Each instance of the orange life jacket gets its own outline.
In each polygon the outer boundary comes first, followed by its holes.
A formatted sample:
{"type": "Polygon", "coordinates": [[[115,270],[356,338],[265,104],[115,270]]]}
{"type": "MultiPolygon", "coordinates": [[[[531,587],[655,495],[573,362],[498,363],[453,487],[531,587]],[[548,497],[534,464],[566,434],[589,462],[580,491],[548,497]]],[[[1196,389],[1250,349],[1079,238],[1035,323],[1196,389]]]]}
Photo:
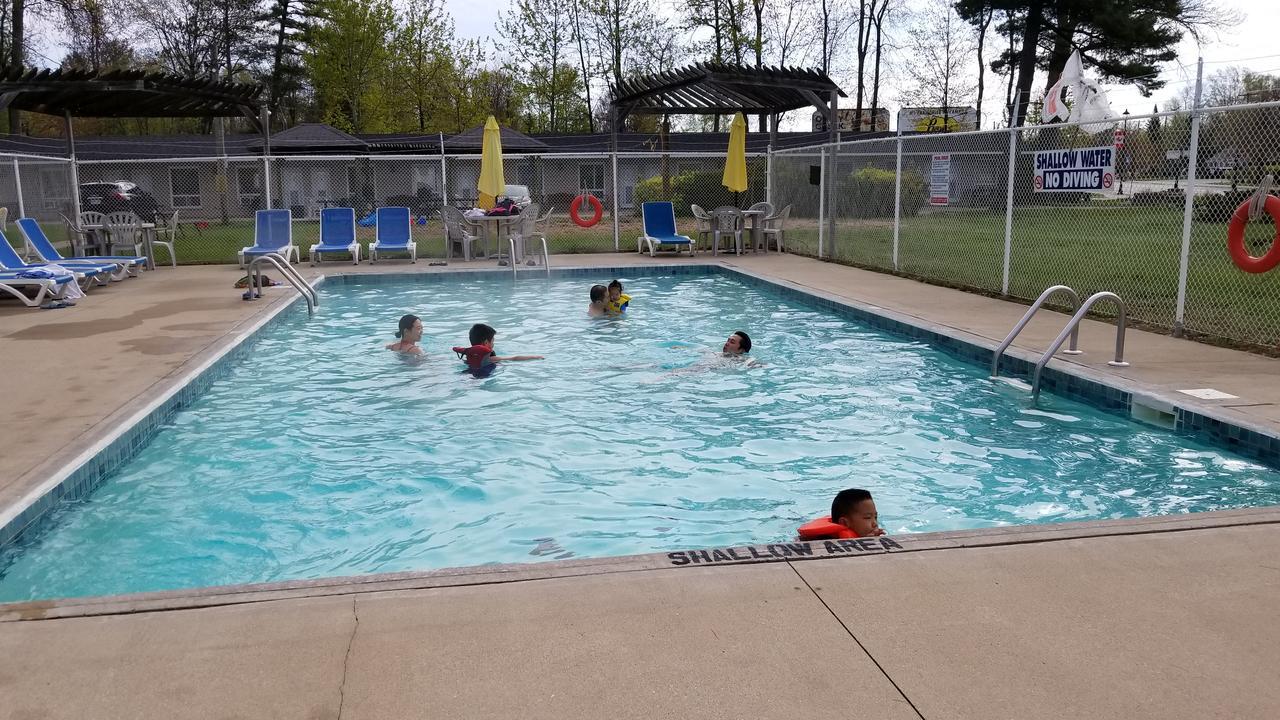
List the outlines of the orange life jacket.
{"type": "Polygon", "coordinates": [[[843,525],[833,522],[828,515],[823,517],[813,520],[801,526],[798,530],[799,538],[803,540],[814,540],[855,538],[859,537],[854,531],[843,525]]]}

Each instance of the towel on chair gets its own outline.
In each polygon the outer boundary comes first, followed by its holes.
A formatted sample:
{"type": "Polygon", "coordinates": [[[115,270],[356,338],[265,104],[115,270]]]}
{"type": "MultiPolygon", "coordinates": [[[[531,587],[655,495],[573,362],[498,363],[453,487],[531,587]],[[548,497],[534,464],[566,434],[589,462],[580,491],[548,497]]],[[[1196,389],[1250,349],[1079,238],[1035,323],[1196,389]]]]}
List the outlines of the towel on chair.
{"type": "Polygon", "coordinates": [[[62,277],[72,277],[72,282],[64,283],[62,299],[75,300],[85,296],[79,285],[75,280],[75,274],[67,268],[57,265],[45,265],[43,266],[26,268],[18,271],[17,276],[26,279],[54,279],[62,277]]]}

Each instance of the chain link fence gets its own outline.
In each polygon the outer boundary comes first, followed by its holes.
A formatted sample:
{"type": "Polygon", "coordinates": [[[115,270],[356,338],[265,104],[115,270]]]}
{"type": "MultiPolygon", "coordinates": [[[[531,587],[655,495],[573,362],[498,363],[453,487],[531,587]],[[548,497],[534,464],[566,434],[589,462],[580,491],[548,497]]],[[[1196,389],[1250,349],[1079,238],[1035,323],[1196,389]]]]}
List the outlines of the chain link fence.
{"type": "MultiPolygon", "coordinates": [[[[682,232],[694,232],[691,207],[748,206],[763,199],[791,211],[785,234],[786,250],[1028,301],[1052,284],[1068,284],[1084,295],[1105,289],[1122,295],[1134,319],[1158,329],[1195,334],[1274,351],[1280,341],[1280,273],[1250,274],[1237,270],[1226,252],[1227,220],[1269,174],[1280,175],[1280,101],[1250,105],[1128,117],[1116,126],[1094,127],[1065,124],[1007,130],[873,139],[748,155],[748,191],[736,195],[722,187],[723,152],[552,152],[504,156],[506,182],[525,187],[542,212],[552,211],[548,241],[552,254],[636,250],[644,201],[671,200],[682,232]],[[1110,148],[1106,186],[1088,190],[1037,187],[1036,159],[1110,148]],[[585,227],[570,218],[569,205],[583,195],[599,199],[603,211],[597,223],[585,227]]],[[[180,264],[233,263],[238,250],[253,243],[253,213],[267,207],[290,209],[295,242],[304,252],[318,239],[320,210],[330,206],[356,209],[361,243],[374,240],[372,213],[378,206],[408,206],[415,219],[414,231],[421,257],[443,257],[445,249],[441,207],[473,208],[481,158],[477,155],[253,155],[250,147],[228,157],[202,155],[213,144],[173,148],[187,157],[81,161],[31,155],[0,155],[0,200],[12,219],[23,214],[40,220],[52,238],[64,240],[78,193],[82,210],[133,209],[141,214],[178,215],[177,253],[180,264]]],[[[1269,250],[1276,232],[1265,215],[1248,223],[1245,246],[1257,257],[1269,250]]],[[[592,206],[585,202],[579,217],[592,219],[592,206]]],[[[10,224],[9,240],[21,246],[10,224]]]]}
{"type": "MultiPolygon", "coordinates": [[[[773,153],[773,197],[778,207],[793,206],[786,242],[790,251],[1028,301],[1053,284],[1068,284],[1083,296],[1105,290],[1121,295],[1132,318],[1155,329],[1201,336],[1274,353],[1280,343],[1280,271],[1255,275],[1238,270],[1227,252],[1226,233],[1231,214],[1255,193],[1266,175],[1280,175],[1280,102],[1129,117],[1114,126],[1095,127],[1065,124],[1017,129],[855,141],[773,153]],[[1095,177],[1098,189],[1072,189],[1089,172],[1055,171],[1095,157],[1106,161],[1095,177]],[[1067,187],[1043,187],[1050,175],[1063,177],[1067,187]]],[[[1246,247],[1254,257],[1267,253],[1276,235],[1276,227],[1264,213],[1246,227],[1246,247]]],[[[1099,305],[1097,311],[1109,315],[1115,310],[1099,305]]]]}
{"type": "MultiPolygon", "coordinates": [[[[83,210],[133,209],[141,216],[178,214],[177,256],[181,264],[230,263],[240,249],[253,244],[253,212],[270,206],[292,211],[294,243],[304,252],[318,240],[320,210],[329,207],[354,207],[358,221],[358,241],[371,243],[375,234],[373,211],[380,206],[410,207],[420,257],[444,257],[445,249],[441,210],[444,204],[465,210],[476,206],[480,159],[478,155],[318,155],[314,156],[216,157],[82,161],[77,164],[83,210]],[[126,197],[116,197],[114,188],[123,182],[137,187],[126,197]]],[[[722,186],[723,153],[609,153],[549,154],[504,156],[504,176],[508,184],[523,186],[541,213],[552,212],[547,238],[552,254],[633,251],[642,232],[640,208],[644,201],[670,199],[692,232],[691,204],[744,206],[765,199],[768,158],[763,154],[748,155],[749,190],[736,196],[722,186]],[[595,197],[603,208],[599,221],[585,226],[573,220],[569,209],[577,197],[595,197]]],[[[53,159],[48,165],[59,170],[58,183],[33,187],[23,175],[23,196],[30,216],[32,202],[49,205],[49,212],[33,215],[42,221],[55,221],[63,234],[60,212],[71,216],[69,161],[53,159]]],[[[584,201],[577,215],[585,224],[595,216],[590,201],[584,201]]],[[[10,191],[0,201],[17,212],[17,190],[10,191]]],[[[8,187],[0,159],[0,193],[8,187]]]]}

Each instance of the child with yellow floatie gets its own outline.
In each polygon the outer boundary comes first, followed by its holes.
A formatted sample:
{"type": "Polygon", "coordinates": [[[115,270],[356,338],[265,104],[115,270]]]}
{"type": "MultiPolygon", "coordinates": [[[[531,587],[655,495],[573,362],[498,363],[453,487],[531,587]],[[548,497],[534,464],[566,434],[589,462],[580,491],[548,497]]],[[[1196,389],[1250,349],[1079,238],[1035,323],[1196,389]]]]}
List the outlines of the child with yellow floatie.
{"type": "Polygon", "coordinates": [[[623,292],[623,287],[619,280],[614,279],[608,286],[608,299],[605,305],[605,310],[606,314],[615,316],[622,315],[626,310],[629,304],[631,297],[623,292]]]}

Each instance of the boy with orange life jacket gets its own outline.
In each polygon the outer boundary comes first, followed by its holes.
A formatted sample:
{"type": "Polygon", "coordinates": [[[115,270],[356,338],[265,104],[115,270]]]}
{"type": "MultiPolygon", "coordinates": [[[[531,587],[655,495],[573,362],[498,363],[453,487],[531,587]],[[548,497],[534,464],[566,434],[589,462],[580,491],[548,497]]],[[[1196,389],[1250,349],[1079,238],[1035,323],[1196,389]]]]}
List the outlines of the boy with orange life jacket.
{"type": "Polygon", "coordinates": [[[539,355],[530,355],[499,357],[493,349],[494,339],[496,335],[494,328],[485,324],[479,323],[472,326],[469,332],[470,347],[462,347],[456,346],[452,348],[466,364],[469,370],[473,372],[484,370],[498,361],[518,361],[544,359],[539,355]]]}
{"type": "Polygon", "coordinates": [[[811,540],[868,537],[884,535],[885,531],[878,525],[878,514],[873,498],[868,490],[852,488],[839,492],[833,500],[830,516],[811,521],[800,527],[799,534],[801,540],[811,540]]]}

